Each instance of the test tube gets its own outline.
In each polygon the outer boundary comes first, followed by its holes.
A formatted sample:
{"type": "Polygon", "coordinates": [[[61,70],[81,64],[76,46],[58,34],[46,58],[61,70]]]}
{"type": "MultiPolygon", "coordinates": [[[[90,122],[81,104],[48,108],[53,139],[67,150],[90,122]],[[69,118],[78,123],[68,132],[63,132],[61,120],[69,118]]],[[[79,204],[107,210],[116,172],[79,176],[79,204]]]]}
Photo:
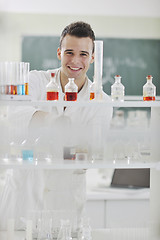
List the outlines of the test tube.
{"type": "Polygon", "coordinates": [[[97,41],[94,41],[95,50],[94,65],[94,74],[95,90],[95,99],[99,99],[101,98],[102,88],[102,80],[103,64],[103,41],[95,40],[97,41]]]}
{"type": "Polygon", "coordinates": [[[5,67],[4,62],[0,62],[0,94],[5,94],[5,67]]]}
{"type": "Polygon", "coordinates": [[[19,94],[21,95],[25,95],[25,90],[24,79],[24,75],[25,63],[24,62],[20,62],[19,64],[20,66],[20,70],[19,68],[20,73],[19,86],[19,94]]]}
{"type": "Polygon", "coordinates": [[[16,88],[15,94],[18,95],[22,95],[23,91],[22,85],[23,83],[23,63],[21,62],[19,63],[17,63],[16,66],[16,81],[15,90],[16,88]]]}
{"type": "Polygon", "coordinates": [[[28,95],[29,93],[28,89],[29,85],[28,87],[29,83],[29,74],[30,64],[27,62],[25,62],[24,65],[24,81],[25,91],[25,95],[28,95]]]}
{"type": "Polygon", "coordinates": [[[11,94],[15,95],[16,93],[16,82],[15,84],[16,80],[16,71],[17,63],[16,62],[12,62],[12,66],[11,77],[11,94]]]}
{"type": "Polygon", "coordinates": [[[5,88],[5,94],[11,94],[11,63],[9,62],[5,62],[4,65],[4,74],[5,88]]]}

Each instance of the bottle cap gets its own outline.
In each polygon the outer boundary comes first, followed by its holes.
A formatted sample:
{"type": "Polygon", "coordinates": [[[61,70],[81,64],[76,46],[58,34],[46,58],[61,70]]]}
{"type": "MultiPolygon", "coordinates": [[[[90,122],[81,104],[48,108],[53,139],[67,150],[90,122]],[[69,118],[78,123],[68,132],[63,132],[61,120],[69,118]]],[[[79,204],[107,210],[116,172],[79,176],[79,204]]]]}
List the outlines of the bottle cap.
{"type": "Polygon", "coordinates": [[[152,75],[148,75],[147,78],[147,79],[151,79],[152,77],[152,75]]]}
{"type": "Polygon", "coordinates": [[[115,77],[122,77],[119,75],[115,75],[115,77]]]}
{"type": "Polygon", "coordinates": [[[55,73],[52,73],[51,71],[51,77],[55,77],[55,73]]]}

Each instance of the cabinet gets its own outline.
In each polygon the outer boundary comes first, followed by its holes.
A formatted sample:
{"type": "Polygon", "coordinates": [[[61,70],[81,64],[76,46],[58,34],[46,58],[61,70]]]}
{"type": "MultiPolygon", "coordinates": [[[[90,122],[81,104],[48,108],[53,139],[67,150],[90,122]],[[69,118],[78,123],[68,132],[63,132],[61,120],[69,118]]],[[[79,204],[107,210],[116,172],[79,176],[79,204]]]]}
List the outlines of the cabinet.
{"type": "MultiPolygon", "coordinates": [[[[149,232],[152,239],[158,239],[160,235],[159,231],[160,219],[158,212],[160,208],[159,198],[160,194],[157,185],[160,179],[159,168],[159,158],[160,154],[159,145],[159,136],[160,131],[159,127],[160,117],[160,101],[150,102],[134,101],[125,101],[121,103],[87,102],[50,102],[10,101],[1,101],[1,107],[13,106],[33,106],[38,108],[41,107],[52,107],[56,106],[65,107],[88,107],[92,106],[104,107],[108,104],[112,104],[114,108],[151,108],[151,121],[149,129],[143,128],[137,128],[134,126],[126,129],[121,127],[117,129],[112,129],[108,130],[107,135],[101,149],[102,150],[102,154],[95,158],[90,158],[87,160],[80,161],[74,160],[75,161],[59,159],[59,161],[37,161],[24,161],[18,158],[14,159],[10,159],[6,158],[1,155],[0,165],[1,169],[41,169],[77,169],[100,168],[151,168],[151,186],[150,209],[150,215],[149,232]],[[150,137],[151,154],[147,160],[144,158],[139,159],[136,155],[131,154],[136,150],[132,148],[132,144],[139,140],[148,138],[146,137],[150,137]],[[125,144],[121,141],[124,148],[130,139],[132,140],[126,149],[125,155],[122,155],[123,152],[119,148],[119,142],[115,146],[115,140],[120,139],[124,140],[125,144]]],[[[106,228],[106,231],[98,232],[99,236],[102,234],[104,236],[114,236],[113,239],[124,234],[125,229],[119,230],[116,231],[116,222],[114,228],[110,233],[106,228]]],[[[104,207],[110,209],[115,208],[114,203],[108,202],[104,207]]],[[[7,128],[8,123],[4,123],[3,116],[1,119],[1,124],[7,128]]],[[[96,239],[97,233],[93,229],[93,239],[96,239]]],[[[105,220],[108,221],[108,228],[110,229],[111,226],[108,219],[105,220]]],[[[117,208],[122,209],[124,203],[121,202],[122,205],[117,208]]],[[[103,215],[103,206],[100,211],[103,215]]],[[[139,239],[134,237],[134,231],[133,233],[133,239],[139,239]]],[[[147,237],[141,239],[149,239],[147,234],[147,237]]],[[[131,230],[126,230],[127,234],[131,230]]],[[[148,230],[146,228],[145,235],[148,230]]],[[[137,204],[132,202],[135,206],[137,204]]],[[[107,216],[109,218],[109,211],[107,216]]],[[[130,207],[128,204],[128,210],[130,207]]],[[[124,235],[123,239],[126,239],[124,235]]]]}
{"type": "Polygon", "coordinates": [[[149,195],[150,192],[149,189],[115,189],[107,188],[102,191],[91,191],[87,193],[86,213],[90,218],[92,228],[96,229],[108,228],[149,228],[150,224],[150,213],[149,208],[150,204],[149,195]]]}

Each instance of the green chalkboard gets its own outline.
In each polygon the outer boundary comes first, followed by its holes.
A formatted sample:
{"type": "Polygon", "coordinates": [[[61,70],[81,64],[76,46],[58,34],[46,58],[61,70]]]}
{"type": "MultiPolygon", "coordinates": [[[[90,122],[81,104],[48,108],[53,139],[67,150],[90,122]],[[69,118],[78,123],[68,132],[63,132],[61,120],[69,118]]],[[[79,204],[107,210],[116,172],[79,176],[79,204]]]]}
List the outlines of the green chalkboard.
{"type": "MultiPolygon", "coordinates": [[[[153,82],[156,86],[157,90],[157,95],[160,95],[160,40],[146,39],[128,39],[106,38],[97,38],[97,40],[103,40],[104,44],[103,59],[103,88],[106,93],[110,94],[111,85],[113,84],[115,75],[120,74],[122,78],[122,82],[125,87],[125,95],[142,95],[142,88],[146,81],[146,75],[153,75],[153,82]]],[[[31,70],[35,69],[40,70],[44,70],[56,68],[60,66],[60,63],[57,58],[57,49],[59,45],[59,37],[55,36],[24,36],[22,39],[22,61],[30,62],[31,70]]],[[[88,71],[88,75],[91,80],[93,79],[94,65],[93,63],[88,71]]]]}

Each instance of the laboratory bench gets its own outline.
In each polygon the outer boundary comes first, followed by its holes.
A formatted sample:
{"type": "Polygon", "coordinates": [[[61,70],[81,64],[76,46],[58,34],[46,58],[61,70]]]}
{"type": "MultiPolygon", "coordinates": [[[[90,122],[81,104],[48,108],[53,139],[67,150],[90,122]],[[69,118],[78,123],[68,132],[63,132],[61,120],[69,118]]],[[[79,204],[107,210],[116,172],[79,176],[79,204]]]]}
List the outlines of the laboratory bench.
{"type": "MultiPolygon", "coordinates": [[[[92,233],[93,240],[97,240],[110,239],[115,240],[119,239],[126,240],[130,239],[137,240],[156,240],[160,238],[160,215],[159,211],[160,207],[160,189],[158,185],[160,181],[160,153],[159,144],[160,103],[159,98],[153,102],[143,102],[140,97],[138,98],[128,98],[123,102],[108,102],[110,103],[93,101],[87,102],[62,102],[30,101],[30,99],[22,100],[7,100],[3,99],[0,101],[0,105],[4,107],[13,106],[33,106],[38,109],[46,106],[51,108],[55,106],[60,107],[65,107],[69,106],[74,107],[87,107],[99,105],[99,107],[112,105],[114,109],[137,108],[147,108],[151,109],[150,128],[143,127],[137,128],[133,124],[126,128],[125,126],[114,129],[110,129],[110,138],[114,143],[114,137],[118,136],[126,136],[135,138],[137,135],[140,139],[143,135],[146,139],[149,133],[151,140],[151,154],[146,160],[144,155],[141,159],[136,158],[115,159],[113,152],[109,152],[109,156],[107,156],[107,152],[104,152],[103,159],[88,159],[84,161],[73,161],[60,159],[56,161],[52,159],[47,159],[44,161],[39,161],[35,160],[31,161],[24,161],[20,158],[16,159],[12,159],[4,158],[0,160],[0,167],[5,169],[8,168],[15,168],[19,169],[23,168],[44,169],[102,169],[106,168],[110,169],[121,168],[151,168],[151,176],[150,189],[132,190],[102,188],[91,189],[87,191],[87,197],[86,210],[92,219],[96,219],[92,223],[93,226],[92,233]],[[126,219],[131,219],[131,221],[122,221],[122,216],[126,213],[126,219]]],[[[23,232],[15,232],[15,240],[21,239],[26,234],[23,232]]],[[[4,236],[7,233],[0,232],[0,239],[6,240],[4,236]]]]}

